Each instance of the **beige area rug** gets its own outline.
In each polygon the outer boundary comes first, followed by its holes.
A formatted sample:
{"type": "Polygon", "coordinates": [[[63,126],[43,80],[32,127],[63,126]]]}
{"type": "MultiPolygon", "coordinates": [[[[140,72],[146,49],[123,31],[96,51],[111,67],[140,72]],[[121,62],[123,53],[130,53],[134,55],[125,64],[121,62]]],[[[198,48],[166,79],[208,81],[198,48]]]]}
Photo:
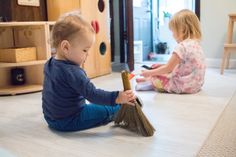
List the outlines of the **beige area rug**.
{"type": "Polygon", "coordinates": [[[234,96],[219,119],[219,120],[212,131],[210,135],[205,142],[198,155],[198,157],[236,157],[236,94],[235,92],[234,96]]]}
{"type": "MultiPolygon", "coordinates": [[[[195,157],[204,143],[220,116],[231,99],[236,90],[236,71],[228,71],[223,76],[219,74],[219,69],[207,69],[205,85],[200,93],[191,95],[181,95],[158,93],[152,91],[148,92],[136,92],[142,99],[144,103],[143,111],[157,130],[154,136],[149,138],[142,137],[122,129],[112,127],[113,123],[108,125],[80,132],[66,133],[62,133],[53,131],[48,128],[43,118],[41,103],[41,93],[32,94],[9,97],[0,97],[0,147],[14,155],[20,157],[40,157],[44,156],[57,157],[113,157],[127,156],[132,157],[195,157]]],[[[113,74],[91,80],[99,87],[109,90],[123,90],[121,79],[119,73],[113,73],[113,74]]]]}

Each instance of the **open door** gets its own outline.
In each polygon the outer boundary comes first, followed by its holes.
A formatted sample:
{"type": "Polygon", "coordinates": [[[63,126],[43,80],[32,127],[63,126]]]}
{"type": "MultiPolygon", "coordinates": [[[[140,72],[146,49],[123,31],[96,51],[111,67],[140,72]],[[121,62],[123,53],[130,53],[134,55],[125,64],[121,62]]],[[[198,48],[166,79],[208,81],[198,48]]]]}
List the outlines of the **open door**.
{"type": "Polygon", "coordinates": [[[134,3],[133,6],[133,15],[134,21],[133,19],[134,25],[134,42],[141,42],[142,44],[143,49],[142,50],[142,54],[140,57],[140,59],[144,61],[147,60],[148,60],[148,53],[152,52],[153,51],[153,47],[152,45],[153,41],[152,20],[152,0],[144,0],[140,1],[140,4],[134,3]],[[142,55],[142,59],[141,57],[142,55]]]}

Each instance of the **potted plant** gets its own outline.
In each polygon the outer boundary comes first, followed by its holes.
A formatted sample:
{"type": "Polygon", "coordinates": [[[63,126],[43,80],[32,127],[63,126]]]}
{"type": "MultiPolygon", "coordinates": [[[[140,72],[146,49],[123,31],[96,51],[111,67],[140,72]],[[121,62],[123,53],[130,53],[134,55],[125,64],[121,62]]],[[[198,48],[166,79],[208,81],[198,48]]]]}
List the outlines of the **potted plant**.
{"type": "Polygon", "coordinates": [[[171,14],[167,11],[163,11],[164,22],[166,23],[169,22],[170,18],[171,18],[171,14]]]}
{"type": "Polygon", "coordinates": [[[157,53],[158,54],[166,54],[167,52],[168,47],[167,42],[160,42],[156,45],[157,53]]]}
{"type": "Polygon", "coordinates": [[[171,16],[171,14],[167,11],[165,11],[167,12],[163,11],[164,18],[170,18],[171,16]]]}

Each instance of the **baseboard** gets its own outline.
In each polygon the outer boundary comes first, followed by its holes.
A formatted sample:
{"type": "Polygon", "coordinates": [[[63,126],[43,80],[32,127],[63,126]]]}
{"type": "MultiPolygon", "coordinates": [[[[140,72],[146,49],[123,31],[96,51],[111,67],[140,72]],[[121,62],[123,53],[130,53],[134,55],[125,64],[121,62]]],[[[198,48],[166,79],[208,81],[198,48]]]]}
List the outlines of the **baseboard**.
{"type": "MultiPolygon", "coordinates": [[[[216,58],[207,58],[206,61],[207,67],[210,68],[220,68],[221,66],[222,59],[216,58]]],[[[230,59],[229,68],[236,68],[236,59],[230,59]]]]}

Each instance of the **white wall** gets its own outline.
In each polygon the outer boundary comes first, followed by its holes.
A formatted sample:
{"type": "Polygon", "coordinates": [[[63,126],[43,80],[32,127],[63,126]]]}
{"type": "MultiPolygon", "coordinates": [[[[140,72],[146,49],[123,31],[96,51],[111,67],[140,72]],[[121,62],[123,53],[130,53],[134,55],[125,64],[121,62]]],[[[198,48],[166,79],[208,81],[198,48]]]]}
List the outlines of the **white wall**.
{"type": "MultiPolygon", "coordinates": [[[[231,13],[236,13],[236,0],[201,0],[201,9],[200,7],[201,13],[201,24],[203,37],[202,44],[204,50],[207,58],[220,61],[221,58],[223,53],[223,44],[224,44],[226,40],[226,36],[228,21],[228,14],[231,13]]],[[[236,29],[234,29],[234,42],[236,42],[236,29]]],[[[234,54],[232,58],[236,59],[236,54],[235,56],[234,54]]],[[[236,28],[236,24],[235,22],[235,26],[236,28]]]]}

